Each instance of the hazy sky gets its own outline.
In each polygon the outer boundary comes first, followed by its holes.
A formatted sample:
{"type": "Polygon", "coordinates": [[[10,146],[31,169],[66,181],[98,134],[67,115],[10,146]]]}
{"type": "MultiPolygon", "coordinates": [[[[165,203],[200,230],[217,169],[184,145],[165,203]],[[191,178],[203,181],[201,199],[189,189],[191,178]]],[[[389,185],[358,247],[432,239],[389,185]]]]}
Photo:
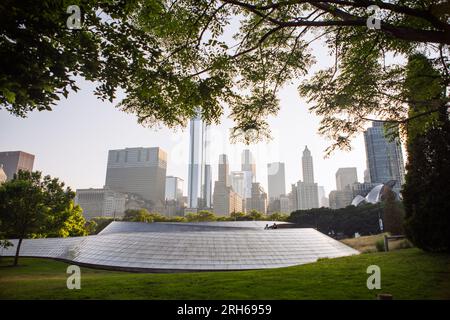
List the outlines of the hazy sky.
{"type": "MultiPolygon", "coordinates": [[[[79,80],[78,84],[81,89],[78,93],[71,93],[68,99],[62,99],[51,112],[32,112],[24,119],[13,116],[4,110],[0,110],[0,151],[22,150],[36,155],[34,169],[58,177],[73,188],[102,187],[105,181],[107,154],[108,150],[128,147],[150,147],[159,146],[168,153],[167,175],[179,176],[185,180],[185,195],[187,191],[188,129],[175,131],[164,128],[158,130],[145,128],[137,124],[135,116],[118,111],[112,103],[99,101],[93,94],[94,83],[79,80]]],[[[315,179],[318,184],[324,186],[327,194],[335,188],[335,171],[341,167],[358,167],[358,180],[363,181],[363,172],[366,166],[364,143],[362,135],[354,140],[352,152],[335,152],[329,159],[324,159],[324,150],[331,143],[317,134],[319,119],[308,112],[308,105],[297,93],[297,82],[282,89],[280,93],[281,107],[278,117],[272,117],[269,122],[271,126],[274,138],[271,142],[248,146],[256,158],[257,181],[267,190],[267,162],[280,161],[285,163],[287,192],[291,184],[301,179],[301,156],[306,144],[311,151],[314,162],[315,179]]],[[[213,166],[213,179],[217,179],[217,169],[218,155],[222,153],[228,154],[231,171],[240,169],[240,153],[247,146],[230,144],[228,134],[233,122],[224,116],[221,125],[212,127],[213,147],[210,154],[213,166]]],[[[327,50],[318,43],[313,51],[319,61],[313,70],[329,65],[333,60],[326,55],[327,50]]]]}

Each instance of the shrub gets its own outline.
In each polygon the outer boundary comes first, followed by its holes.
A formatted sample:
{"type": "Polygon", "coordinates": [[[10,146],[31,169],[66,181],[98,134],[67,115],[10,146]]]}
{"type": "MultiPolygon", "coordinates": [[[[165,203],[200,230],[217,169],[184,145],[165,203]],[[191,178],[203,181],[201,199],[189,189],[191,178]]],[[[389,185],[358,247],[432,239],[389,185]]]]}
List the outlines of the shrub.
{"type": "Polygon", "coordinates": [[[384,240],[385,239],[381,239],[377,241],[376,241],[375,245],[378,252],[383,252],[385,251],[384,240]]]}

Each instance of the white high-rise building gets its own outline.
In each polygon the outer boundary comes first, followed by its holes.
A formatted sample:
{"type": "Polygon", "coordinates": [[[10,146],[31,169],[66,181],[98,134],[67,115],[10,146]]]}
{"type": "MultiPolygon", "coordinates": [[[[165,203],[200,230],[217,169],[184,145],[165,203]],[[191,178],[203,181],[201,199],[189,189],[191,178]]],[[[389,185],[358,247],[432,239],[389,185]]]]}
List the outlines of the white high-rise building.
{"type": "Polygon", "coordinates": [[[335,175],[336,179],[336,187],[338,191],[343,191],[343,190],[351,188],[353,184],[358,182],[357,173],[357,168],[355,167],[348,167],[346,168],[339,168],[336,173],[335,175]]]}
{"type": "Polygon", "coordinates": [[[171,176],[167,176],[166,178],[165,193],[165,200],[168,201],[182,201],[183,195],[184,184],[184,180],[178,177],[171,176]]]}
{"type": "Polygon", "coordinates": [[[211,208],[211,191],[212,187],[211,168],[209,162],[209,146],[210,142],[208,126],[202,121],[200,114],[190,120],[190,138],[188,170],[188,193],[187,197],[188,201],[187,205],[189,209],[194,209],[211,208]]]}
{"type": "Polygon", "coordinates": [[[201,204],[203,209],[207,209],[212,207],[212,168],[210,164],[205,164],[204,167],[203,179],[201,180],[203,181],[201,199],[201,204]]]}
{"type": "Polygon", "coordinates": [[[255,210],[264,214],[266,214],[268,205],[267,195],[264,190],[260,184],[261,183],[252,183],[252,189],[251,196],[250,198],[246,200],[246,208],[247,212],[252,211],[250,210],[255,210]]]}
{"type": "Polygon", "coordinates": [[[166,170],[167,166],[167,153],[158,147],[148,148],[137,147],[139,148],[128,148],[116,150],[110,150],[108,154],[108,159],[105,186],[115,191],[123,193],[135,194],[143,198],[144,200],[152,202],[155,207],[163,207],[165,198],[166,170]]]}
{"type": "Polygon", "coordinates": [[[277,199],[281,196],[286,194],[285,175],[285,164],[281,162],[276,162],[267,164],[268,176],[268,195],[270,200],[277,199]]]}
{"type": "Polygon", "coordinates": [[[302,161],[303,182],[308,183],[314,183],[314,176],[313,159],[310,150],[309,150],[306,145],[305,148],[303,152],[302,161]]]}
{"type": "Polygon", "coordinates": [[[230,173],[230,182],[233,189],[236,192],[244,199],[250,198],[251,196],[251,190],[252,186],[253,174],[249,171],[234,171],[230,173]]]}
{"type": "Polygon", "coordinates": [[[242,212],[243,208],[242,207],[243,203],[242,199],[238,193],[234,191],[232,187],[228,184],[229,176],[229,166],[227,156],[223,154],[219,156],[218,175],[218,181],[215,182],[213,200],[214,214],[219,215],[226,216],[234,212],[242,212]]]}
{"type": "Polygon", "coordinates": [[[252,174],[252,182],[256,182],[256,167],[255,160],[250,150],[247,149],[242,152],[241,163],[241,171],[245,171],[253,173],[252,174]]]}
{"type": "Polygon", "coordinates": [[[318,188],[319,206],[320,207],[329,207],[329,199],[330,198],[326,197],[326,194],[324,186],[319,186],[318,188]]]}
{"type": "Polygon", "coordinates": [[[297,185],[297,192],[298,210],[306,210],[319,207],[318,194],[318,188],[317,183],[306,183],[298,180],[297,185]]]}
{"type": "Polygon", "coordinates": [[[219,154],[218,173],[218,181],[224,182],[226,186],[229,186],[230,185],[229,180],[229,165],[227,155],[223,154],[221,154],[220,156],[219,154]]]}
{"type": "Polygon", "coordinates": [[[297,186],[297,204],[299,210],[305,210],[319,207],[318,186],[314,181],[314,177],[313,160],[311,153],[306,145],[303,152],[302,161],[303,181],[298,181],[297,186]]]}
{"type": "Polygon", "coordinates": [[[353,197],[353,193],[351,189],[347,189],[345,190],[335,190],[330,192],[329,197],[330,208],[335,209],[345,208],[351,204],[353,197]]]}
{"type": "Polygon", "coordinates": [[[184,201],[183,192],[183,184],[184,182],[182,178],[171,176],[166,176],[166,182],[165,197],[166,201],[164,211],[165,214],[169,216],[181,215],[185,214],[183,210],[185,205],[184,201]]]}

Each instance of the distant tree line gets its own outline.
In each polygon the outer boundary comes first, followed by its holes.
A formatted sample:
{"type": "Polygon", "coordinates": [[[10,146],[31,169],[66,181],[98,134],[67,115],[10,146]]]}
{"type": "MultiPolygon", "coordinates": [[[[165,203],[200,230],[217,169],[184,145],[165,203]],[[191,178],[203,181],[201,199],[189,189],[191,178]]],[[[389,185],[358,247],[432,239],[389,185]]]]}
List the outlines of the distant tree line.
{"type": "Polygon", "coordinates": [[[206,210],[201,210],[196,213],[188,213],[184,216],[167,216],[154,212],[150,212],[146,209],[130,209],[125,211],[124,216],[118,219],[114,219],[109,217],[95,217],[88,222],[89,226],[89,234],[97,234],[113,221],[144,222],[148,223],[157,222],[199,222],[222,221],[286,221],[289,219],[289,215],[276,212],[270,215],[266,215],[260,212],[253,210],[248,213],[239,212],[231,213],[230,216],[216,216],[213,212],[206,210]]]}
{"type": "Polygon", "coordinates": [[[323,207],[307,210],[300,210],[292,212],[288,221],[296,224],[301,227],[308,228],[314,228],[323,233],[334,236],[353,237],[357,232],[361,235],[366,235],[379,234],[381,231],[379,221],[380,216],[383,220],[384,209],[382,204],[366,204],[358,207],[350,206],[340,209],[332,209],[323,207]]]}

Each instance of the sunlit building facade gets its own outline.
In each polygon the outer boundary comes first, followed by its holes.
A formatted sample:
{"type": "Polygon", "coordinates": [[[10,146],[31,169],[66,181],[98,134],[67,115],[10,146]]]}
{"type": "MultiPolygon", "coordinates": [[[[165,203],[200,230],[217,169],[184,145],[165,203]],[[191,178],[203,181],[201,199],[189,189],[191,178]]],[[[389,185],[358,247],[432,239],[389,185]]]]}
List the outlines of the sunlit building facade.
{"type": "Polygon", "coordinates": [[[158,147],[150,148],[140,148],[128,148],[109,151],[105,186],[115,191],[123,193],[135,194],[152,203],[157,208],[163,207],[165,200],[166,173],[167,163],[167,153],[158,147]]]}
{"type": "Polygon", "coordinates": [[[369,173],[371,183],[385,183],[391,180],[395,180],[396,184],[394,190],[398,191],[405,180],[405,170],[400,140],[396,138],[391,141],[385,135],[385,128],[383,122],[378,121],[374,121],[372,127],[367,129],[364,134],[367,162],[367,166],[369,173]]]}

